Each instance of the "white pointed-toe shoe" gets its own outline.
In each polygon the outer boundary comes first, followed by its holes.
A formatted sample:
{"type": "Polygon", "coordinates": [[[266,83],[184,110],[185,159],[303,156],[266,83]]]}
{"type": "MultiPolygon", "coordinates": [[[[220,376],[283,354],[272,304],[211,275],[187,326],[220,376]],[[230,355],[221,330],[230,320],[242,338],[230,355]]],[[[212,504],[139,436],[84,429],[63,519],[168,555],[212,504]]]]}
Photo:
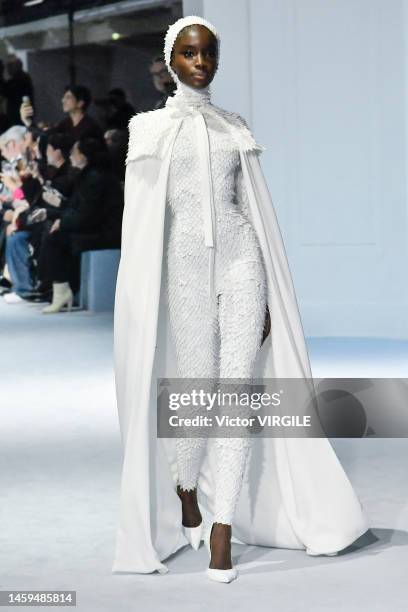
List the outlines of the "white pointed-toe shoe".
{"type": "Polygon", "coordinates": [[[183,532],[185,536],[194,550],[198,550],[200,546],[201,541],[203,532],[203,526],[204,524],[203,521],[196,527],[191,528],[183,526],[183,532]]]}
{"type": "MultiPolygon", "coordinates": [[[[207,568],[207,576],[212,580],[223,583],[228,583],[232,581],[237,578],[238,572],[235,568],[227,569],[219,569],[207,568]]],[[[213,524],[212,523],[207,530],[204,537],[205,544],[208,551],[209,557],[211,561],[211,550],[210,541],[213,524]]]]}

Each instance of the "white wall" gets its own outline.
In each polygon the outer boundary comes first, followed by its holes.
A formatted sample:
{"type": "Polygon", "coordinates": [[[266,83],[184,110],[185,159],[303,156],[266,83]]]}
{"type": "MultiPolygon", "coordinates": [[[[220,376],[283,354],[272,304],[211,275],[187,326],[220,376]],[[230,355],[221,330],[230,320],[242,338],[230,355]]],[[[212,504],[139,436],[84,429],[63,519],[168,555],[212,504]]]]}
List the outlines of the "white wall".
{"type": "MultiPolygon", "coordinates": [[[[235,0],[202,0],[202,14],[216,25],[222,37],[221,66],[213,84],[214,102],[246,116],[260,143],[267,147],[262,163],[278,215],[292,271],[306,335],[408,337],[407,242],[407,204],[408,166],[406,152],[408,130],[406,92],[408,77],[407,61],[408,7],[404,0],[235,0]]],[[[184,2],[184,14],[191,14],[200,3],[184,2]]]]}

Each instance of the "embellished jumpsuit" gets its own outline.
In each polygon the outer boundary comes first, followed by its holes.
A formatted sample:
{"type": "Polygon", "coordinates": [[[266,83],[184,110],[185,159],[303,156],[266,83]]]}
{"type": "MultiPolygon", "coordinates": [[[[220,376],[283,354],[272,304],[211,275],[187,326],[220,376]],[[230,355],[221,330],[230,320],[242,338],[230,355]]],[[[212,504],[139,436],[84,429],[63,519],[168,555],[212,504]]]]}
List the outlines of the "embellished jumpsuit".
{"type": "MultiPolygon", "coordinates": [[[[168,179],[167,204],[170,220],[169,237],[167,245],[167,290],[171,331],[177,355],[177,366],[180,378],[251,378],[257,353],[261,345],[266,308],[266,283],[262,254],[255,231],[249,219],[247,198],[238,149],[226,128],[210,113],[205,113],[210,93],[206,90],[197,90],[180,84],[175,96],[179,107],[199,109],[207,128],[214,210],[214,248],[209,249],[204,237],[206,222],[203,211],[203,175],[198,153],[197,139],[191,114],[186,112],[173,147],[168,179]]],[[[214,443],[216,458],[214,522],[231,524],[238,499],[251,446],[249,437],[231,438],[216,437],[214,443]]],[[[178,484],[185,490],[196,488],[206,438],[180,438],[175,439],[177,456],[178,484]]]]}

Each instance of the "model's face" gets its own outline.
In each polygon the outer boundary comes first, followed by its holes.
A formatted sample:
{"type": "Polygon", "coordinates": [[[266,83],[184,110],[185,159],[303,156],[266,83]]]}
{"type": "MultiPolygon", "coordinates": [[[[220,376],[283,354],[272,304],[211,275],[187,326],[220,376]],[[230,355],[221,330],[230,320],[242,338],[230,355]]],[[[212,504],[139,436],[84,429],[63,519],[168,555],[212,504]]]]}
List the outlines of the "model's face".
{"type": "Polygon", "coordinates": [[[201,25],[195,25],[184,28],[178,35],[173,48],[171,66],[182,83],[200,89],[209,85],[213,79],[217,68],[218,58],[218,49],[217,40],[213,33],[207,28],[201,25]]]}

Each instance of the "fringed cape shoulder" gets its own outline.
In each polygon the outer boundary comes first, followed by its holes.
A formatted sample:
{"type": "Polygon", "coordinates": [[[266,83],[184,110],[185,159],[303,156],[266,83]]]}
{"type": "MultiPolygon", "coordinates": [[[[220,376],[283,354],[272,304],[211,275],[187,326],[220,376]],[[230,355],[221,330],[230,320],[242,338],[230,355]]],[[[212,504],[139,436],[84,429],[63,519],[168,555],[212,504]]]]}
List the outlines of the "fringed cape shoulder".
{"type": "MultiPolygon", "coordinates": [[[[178,112],[174,112],[174,108],[165,107],[137,113],[131,118],[128,125],[129,137],[126,164],[135,159],[146,156],[151,156],[162,159],[165,154],[167,141],[178,125],[183,116],[178,112]]],[[[257,143],[244,118],[237,113],[227,111],[210,103],[205,109],[204,114],[208,114],[218,118],[231,132],[231,136],[238,148],[247,151],[253,150],[260,154],[266,148],[257,143]]]]}

